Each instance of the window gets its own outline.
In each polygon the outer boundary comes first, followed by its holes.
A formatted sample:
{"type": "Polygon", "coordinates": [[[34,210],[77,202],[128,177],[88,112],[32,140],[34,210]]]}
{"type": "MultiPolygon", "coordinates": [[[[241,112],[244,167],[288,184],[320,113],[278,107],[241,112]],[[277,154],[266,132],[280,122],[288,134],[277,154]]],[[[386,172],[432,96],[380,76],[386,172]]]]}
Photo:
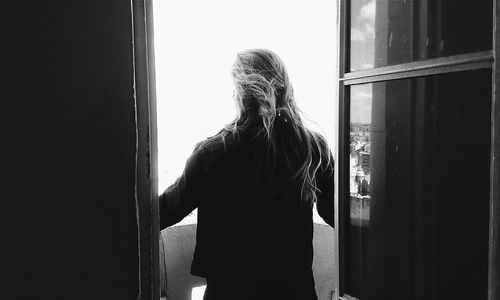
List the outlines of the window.
{"type": "Polygon", "coordinates": [[[346,292],[361,299],[410,299],[419,290],[430,292],[432,284],[444,291],[433,291],[441,295],[449,295],[445,288],[449,282],[478,291],[470,295],[484,296],[487,289],[489,178],[491,84],[491,71],[481,70],[356,85],[350,87],[349,213],[346,234],[346,242],[350,250],[346,252],[346,292]],[[464,240],[463,223],[471,219],[476,223],[467,227],[476,233],[464,240]],[[382,283],[378,279],[391,279],[382,283]]]}
{"type": "Polygon", "coordinates": [[[493,45],[493,1],[473,2],[469,1],[381,0],[342,0],[341,5],[341,27],[339,133],[338,249],[340,265],[340,296],[344,299],[488,299],[489,228],[491,173],[491,128],[493,45]]]}
{"type": "Polygon", "coordinates": [[[492,19],[491,14],[494,1],[484,1],[480,4],[467,0],[441,0],[437,1],[415,0],[354,0],[348,2],[350,19],[350,70],[354,71],[440,57],[488,50],[492,50],[492,19]]]}

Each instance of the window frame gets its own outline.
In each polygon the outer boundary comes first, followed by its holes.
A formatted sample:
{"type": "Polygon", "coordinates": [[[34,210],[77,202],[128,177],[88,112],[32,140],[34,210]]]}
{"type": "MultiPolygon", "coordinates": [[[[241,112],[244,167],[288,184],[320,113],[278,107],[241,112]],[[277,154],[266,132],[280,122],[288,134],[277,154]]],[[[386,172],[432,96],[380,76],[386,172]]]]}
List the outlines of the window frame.
{"type": "Polygon", "coordinates": [[[159,218],[158,183],[157,118],[155,80],[152,0],[130,0],[131,9],[133,45],[134,77],[134,94],[136,109],[137,136],[136,141],[137,152],[136,163],[136,194],[137,220],[139,241],[139,294],[138,299],[147,299],[156,300],[160,299],[160,270],[159,265],[160,261],[159,218]]]}
{"type": "Polygon", "coordinates": [[[335,197],[335,246],[337,299],[346,300],[356,300],[357,298],[344,294],[345,286],[344,282],[345,274],[345,233],[347,221],[349,164],[348,158],[349,148],[349,122],[350,118],[349,99],[350,86],[354,85],[451,73],[483,69],[492,69],[492,91],[491,124],[492,134],[491,138],[490,177],[490,211],[489,240],[488,300],[500,299],[500,59],[496,59],[500,54],[500,0],[493,0],[493,36],[492,50],[475,52],[399,64],[358,71],[348,71],[350,56],[349,41],[350,37],[349,0],[338,0],[338,34],[339,38],[338,51],[338,81],[339,91],[338,114],[336,118],[338,126],[337,148],[335,159],[337,168],[335,183],[337,187],[335,197]]]}
{"type": "Polygon", "coordinates": [[[492,132],[491,143],[492,147],[491,152],[491,168],[490,211],[490,238],[489,261],[488,284],[488,300],[500,299],[500,204],[500,81],[500,59],[498,59],[500,52],[500,0],[494,0],[493,9],[493,51],[494,57],[492,77],[493,84],[492,99],[492,132]]]}

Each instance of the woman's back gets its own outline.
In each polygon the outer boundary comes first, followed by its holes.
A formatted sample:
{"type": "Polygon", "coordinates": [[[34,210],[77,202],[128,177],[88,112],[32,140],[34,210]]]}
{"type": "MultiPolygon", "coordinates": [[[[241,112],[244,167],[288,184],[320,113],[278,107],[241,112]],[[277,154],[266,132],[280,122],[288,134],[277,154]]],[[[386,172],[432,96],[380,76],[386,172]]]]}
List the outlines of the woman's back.
{"type": "Polygon", "coordinates": [[[333,159],[324,139],[304,126],[294,100],[292,88],[281,60],[269,50],[257,49],[240,53],[233,67],[233,75],[236,90],[235,97],[239,111],[236,119],[217,135],[198,144],[194,152],[187,162],[183,175],[160,198],[160,219],[162,228],[175,224],[195,208],[199,210],[195,252],[192,265],[192,274],[207,278],[209,299],[232,299],[228,290],[238,281],[250,283],[247,295],[255,295],[247,299],[316,299],[312,274],[313,248],[312,244],[313,230],[312,211],[313,203],[317,202],[318,212],[329,225],[333,226],[333,159]],[[275,286],[275,294],[283,297],[266,297],[264,291],[275,286]],[[284,286],[291,294],[285,298],[284,286]]]}
{"type": "Polygon", "coordinates": [[[212,275],[217,276],[237,272],[242,274],[274,277],[309,271],[312,260],[312,206],[300,201],[300,186],[289,184],[288,177],[279,175],[281,170],[278,166],[277,177],[270,188],[258,182],[257,176],[258,172],[255,162],[255,148],[261,146],[259,139],[253,140],[243,134],[240,139],[230,138],[223,144],[221,140],[216,138],[198,148],[206,164],[206,170],[203,196],[198,205],[198,221],[197,242],[193,264],[193,274],[206,277],[212,275]],[[210,259],[204,260],[205,254],[210,259]]]}

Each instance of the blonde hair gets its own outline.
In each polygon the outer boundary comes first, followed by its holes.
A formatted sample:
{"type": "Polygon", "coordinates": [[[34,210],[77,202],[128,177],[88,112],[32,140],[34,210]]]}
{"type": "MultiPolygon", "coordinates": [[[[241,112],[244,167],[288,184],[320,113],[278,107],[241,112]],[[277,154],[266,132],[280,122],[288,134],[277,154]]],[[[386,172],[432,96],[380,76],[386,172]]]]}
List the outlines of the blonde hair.
{"type": "Polygon", "coordinates": [[[264,175],[271,179],[276,169],[277,160],[280,159],[291,176],[289,179],[301,185],[301,199],[309,204],[316,201],[317,184],[316,175],[320,168],[329,168],[333,171],[329,150],[324,139],[318,134],[307,129],[302,120],[301,113],[296,104],[291,84],[285,66],[279,56],[267,49],[250,49],[239,53],[234,62],[231,74],[234,82],[238,113],[234,121],[226,126],[226,131],[237,135],[256,121],[260,128],[258,134],[265,136],[267,143],[267,150],[263,159],[256,163],[265,165],[262,169],[269,173],[264,175]]]}

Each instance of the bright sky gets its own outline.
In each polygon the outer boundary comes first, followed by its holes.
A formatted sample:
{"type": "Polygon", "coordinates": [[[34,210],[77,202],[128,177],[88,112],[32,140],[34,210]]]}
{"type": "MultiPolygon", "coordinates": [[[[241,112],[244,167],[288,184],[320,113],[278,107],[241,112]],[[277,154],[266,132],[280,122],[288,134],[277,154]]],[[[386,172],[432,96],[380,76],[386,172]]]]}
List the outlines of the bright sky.
{"type": "Polygon", "coordinates": [[[238,51],[250,48],[267,48],[277,53],[287,66],[299,108],[305,113],[305,117],[318,124],[307,123],[311,128],[324,134],[332,148],[336,129],[334,114],[337,108],[336,64],[337,56],[336,1],[328,0],[254,0],[250,1],[234,0],[185,0],[181,1],[153,0],[158,122],[159,169],[159,187],[160,193],[181,174],[186,160],[197,142],[215,134],[235,117],[235,105],[232,98],[233,89],[229,70],[238,51]]]}

